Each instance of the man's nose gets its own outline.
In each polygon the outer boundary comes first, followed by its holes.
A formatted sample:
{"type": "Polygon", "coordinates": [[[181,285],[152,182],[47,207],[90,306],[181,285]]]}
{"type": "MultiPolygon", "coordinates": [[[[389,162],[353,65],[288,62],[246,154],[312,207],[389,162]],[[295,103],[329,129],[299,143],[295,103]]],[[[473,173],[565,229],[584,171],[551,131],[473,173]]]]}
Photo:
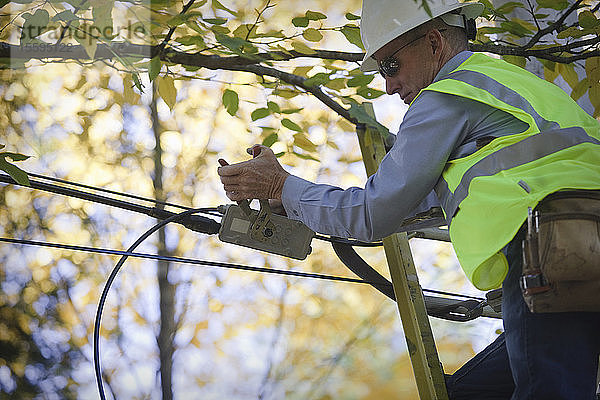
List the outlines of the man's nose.
{"type": "Polygon", "coordinates": [[[385,79],[386,91],[387,94],[390,95],[394,94],[400,87],[400,86],[396,79],[387,76],[383,79],[385,79]]]}

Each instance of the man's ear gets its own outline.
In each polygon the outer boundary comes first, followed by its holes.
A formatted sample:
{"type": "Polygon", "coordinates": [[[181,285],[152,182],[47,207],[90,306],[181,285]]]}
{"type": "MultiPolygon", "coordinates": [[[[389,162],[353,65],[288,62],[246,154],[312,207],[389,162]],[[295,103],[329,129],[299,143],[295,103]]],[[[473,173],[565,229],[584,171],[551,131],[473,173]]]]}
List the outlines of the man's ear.
{"type": "Polygon", "coordinates": [[[442,36],[441,38],[441,33],[437,30],[432,30],[427,33],[427,38],[432,49],[432,53],[435,55],[438,50],[440,50],[442,44],[441,42],[442,36]]]}

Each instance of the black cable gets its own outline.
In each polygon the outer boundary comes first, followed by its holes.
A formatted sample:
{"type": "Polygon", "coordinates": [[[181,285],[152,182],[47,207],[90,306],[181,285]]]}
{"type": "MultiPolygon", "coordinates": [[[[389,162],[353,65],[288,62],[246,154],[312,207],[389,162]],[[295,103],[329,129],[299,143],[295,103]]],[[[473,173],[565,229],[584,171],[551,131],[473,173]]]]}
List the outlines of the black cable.
{"type": "MultiPolygon", "coordinates": [[[[156,215],[159,211],[142,206],[82,191],[30,180],[32,188],[56,193],[121,208],[136,212],[140,212],[161,219],[170,217],[171,213],[163,217],[156,215]]],[[[28,175],[37,178],[54,182],[97,191],[165,206],[188,210],[192,209],[191,207],[144,197],[132,194],[103,188],[62,179],[44,175],[32,173],[28,173],[28,175]]],[[[365,242],[357,240],[332,237],[316,234],[315,239],[333,243],[347,244],[358,247],[374,247],[383,246],[382,242],[365,242]]],[[[0,174],[0,182],[18,184],[7,175],[0,174]]],[[[221,212],[216,208],[205,213],[214,216],[222,216],[221,212]]]]}
{"type": "Polygon", "coordinates": [[[70,245],[55,243],[0,237],[0,242],[28,245],[94,253],[110,255],[128,256],[146,259],[167,261],[184,264],[198,265],[210,267],[266,273],[317,279],[356,283],[373,284],[371,282],[354,278],[305,272],[292,270],[282,270],[263,267],[257,267],[238,264],[211,261],[171,256],[162,256],[153,254],[132,252],[120,250],[84,246],[70,245]]]}
{"type": "MultiPolygon", "coordinates": [[[[257,267],[230,263],[226,263],[172,256],[161,256],[153,254],[131,252],[120,250],[83,246],[71,245],[55,243],[0,237],[0,242],[28,245],[94,253],[112,255],[128,256],[154,260],[161,260],[184,264],[198,265],[210,267],[248,271],[283,275],[343,282],[354,283],[362,283],[372,285],[377,285],[380,283],[370,281],[347,277],[304,272],[300,271],[271,269],[263,267],[257,267]]],[[[423,292],[438,294],[454,297],[461,297],[469,299],[483,300],[482,298],[423,288],[423,292]]]]}
{"type": "Polygon", "coordinates": [[[38,174],[32,173],[28,173],[28,175],[38,178],[51,181],[70,185],[74,186],[93,190],[117,195],[143,201],[157,204],[165,206],[168,206],[185,210],[189,210],[193,208],[177,204],[144,197],[124,192],[121,192],[103,188],[62,179],[38,174]]]}
{"type": "MultiPolygon", "coordinates": [[[[129,256],[124,254],[113,269],[106,282],[100,298],[96,314],[94,326],[93,349],[94,364],[96,379],[100,396],[102,400],[106,399],[103,387],[102,376],[102,372],[100,364],[99,351],[99,337],[102,311],[111,285],[120,269],[129,256]]],[[[127,249],[128,252],[133,252],[137,246],[153,233],[167,224],[176,220],[181,219],[192,214],[204,211],[205,209],[191,209],[172,216],[156,224],[137,239],[135,243],[127,249]]]]}
{"type": "MultiPolygon", "coordinates": [[[[162,209],[149,207],[100,195],[89,193],[75,189],[37,181],[30,178],[30,187],[35,189],[42,190],[103,204],[144,214],[159,219],[166,219],[177,214],[162,209]]],[[[214,234],[218,232],[220,228],[220,224],[212,219],[195,215],[191,215],[186,218],[178,220],[179,223],[194,231],[209,234],[214,234]]],[[[9,176],[4,174],[0,174],[0,182],[20,185],[9,176]]],[[[217,212],[218,208],[206,208],[204,213],[210,213],[217,212]]]]}

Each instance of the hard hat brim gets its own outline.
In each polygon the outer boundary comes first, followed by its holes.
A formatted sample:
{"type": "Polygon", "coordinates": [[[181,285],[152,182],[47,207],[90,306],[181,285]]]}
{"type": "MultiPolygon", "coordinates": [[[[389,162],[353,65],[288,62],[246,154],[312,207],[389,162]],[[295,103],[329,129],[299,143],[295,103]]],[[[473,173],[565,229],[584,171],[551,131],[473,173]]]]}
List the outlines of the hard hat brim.
{"type": "MultiPolygon", "coordinates": [[[[376,61],[372,57],[373,54],[388,43],[407,32],[426,22],[420,18],[416,18],[411,21],[408,21],[389,33],[380,41],[380,45],[370,47],[364,57],[360,67],[361,71],[365,72],[378,70],[378,66],[376,61]]],[[[484,9],[484,5],[480,3],[459,3],[452,7],[447,7],[445,6],[431,9],[432,15],[430,19],[432,19],[457,9],[461,9],[461,13],[468,19],[473,19],[481,15],[484,9]]]]}

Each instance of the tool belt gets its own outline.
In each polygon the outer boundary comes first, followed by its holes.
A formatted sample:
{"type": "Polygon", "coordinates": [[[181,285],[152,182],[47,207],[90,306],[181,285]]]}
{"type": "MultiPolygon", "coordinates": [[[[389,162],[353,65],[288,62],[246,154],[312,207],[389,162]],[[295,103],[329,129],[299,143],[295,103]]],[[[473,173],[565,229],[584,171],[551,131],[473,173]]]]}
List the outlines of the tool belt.
{"type": "Polygon", "coordinates": [[[600,191],[584,190],[556,192],[543,199],[534,210],[529,210],[526,237],[523,241],[523,272],[520,283],[524,299],[530,310],[535,313],[556,312],[591,311],[596,312],[600,311],[600,191]]]}

